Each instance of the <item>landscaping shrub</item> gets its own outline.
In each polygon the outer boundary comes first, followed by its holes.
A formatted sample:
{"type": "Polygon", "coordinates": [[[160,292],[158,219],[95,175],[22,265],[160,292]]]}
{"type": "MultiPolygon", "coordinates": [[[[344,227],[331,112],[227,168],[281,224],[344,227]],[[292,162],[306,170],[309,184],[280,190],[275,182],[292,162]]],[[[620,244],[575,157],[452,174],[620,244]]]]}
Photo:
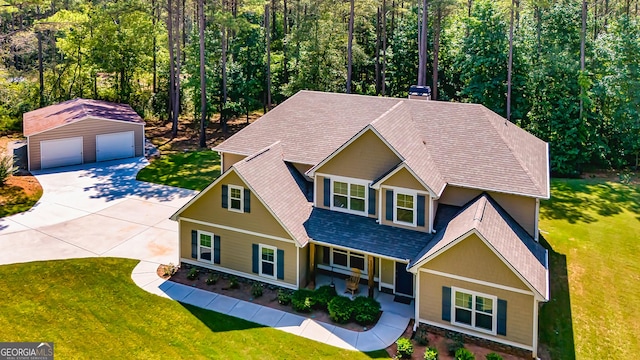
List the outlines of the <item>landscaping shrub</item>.
{"type": "Polygon", "coordinates": [[[13,175],[18,169],[14,164],[14,160],[12,156],[0,154],[0,186],[4,185],[9,176],[13,175]]]}
{"type": "Polygon", "coordinates": [[[233,276],[232,275],[229,279],[229,288],[231,289],[235,289],[239,288],[239,282],[237,277],[233,276]]]}
{"type": "Polygon", "coordinates": [[[252,284],[251,293],[254,298],[257,298],[262,296],[263,294],[263,289],[262,284],[256,282],[252,284]]]}
{"type": "Polygon", "coordinates": [[[397,349],[397,357],[403,359],[401,358],[407,359],[411,358],[412,355],[414,351],[413,346],[413,345],[409,339],[405,338],[400,338],[396,341],[397,349]]]}
{"type": "Polygon", "coordinates": [[[424,346],[428,345],[429,342],[428,337],[428,333],[425,327],[418,327],[415,333],[414,339],[419,345],[424,346]]]}
{"type": "Polygon", "coordinates": [[[279,289],[277,293],[277,299],[279,304],[285,305],[289,305],[291,302],[292,296],[292,292],[289,290],[283,289],[279,289]]]}
{"type": "Polygon", "coordinates": [[[335,288],[329,285],[325,285],[315,290],[314,295],[315,304],[316,308],[321,309],[326,311],[329,303],[333,298],[337,296],[335,288]]]}
{"type": "Polygon", "coordinates": [[[374,323],[377,319],[380,312],[381,306],[379,302],[375,299],[363,296],[358,296],[353,301],[354,317],[357,322],[362,325],[366,325],[374,323]]]}
{"type": "Polygon", "coordinates": [[[490,353],[486,355],[485,359],[488,360],[503,360],[503,357],[496,353],[490,353]]]}
{"type": "Polygon", "coordinates": [[[306,289],[300,289],[295,291],[294,291],[291,297],[291,303],[292,307],[295,311],[302,312],[310,312],[312,308],[315,304],[314,293],[312,290],[306,289]]]}
{"type": "Polygon", "coordinates": [[[438,352],[436,348],[434,347],[430,347],[428,348],[427,348],[424,355],[424,359],[427,360],[438,360],[438,352]]]}
{"type": "Polygon", "coordinates": [[[179,267],[175,265],[172,263],[167,264],[169,265],[165,265],[164,264],[163,269],[164,276],[172,276],[177,272],[178,268],[179,267]]]}
{"type": "Polygon", "coordinates": [[[215,285],[217,282],[219,278],[219,275],[215,273],[210,273],[207,279],[206,280],[206,284],[209,285],[215,285]]]}
{"type": "Polygon", "coordinates": [[[455,360],[475,360],[475,358],[474,354],[469,351],[468,349],[464,348],[459,348],[455,353],[455,360]]]}
{"type": "Polygon", "coordinates": [[[451,340],[447,344],[447,349],[450,356],[455,356],[456,353],[459,349],[464,347],[464,344],[462,335],[458,333],[451,332],[447,332],[446,337],[451,340]]]}
{"type": "Polygon", "coordinates": [[[191,268],[190,268],[188,272],[187,277],[190,280],[194,280],[198,279],[199,272],[197,268],[193,267],[191,268]]]}
{"type": "Polygon", "coordinates": [[[332,320],[338,323],[347,323],[351,318],[353,314],[354,310],[353,303],[350,298],[342,296],[336,296],[329,302],[328,307],[329,315],[332,320]]]}

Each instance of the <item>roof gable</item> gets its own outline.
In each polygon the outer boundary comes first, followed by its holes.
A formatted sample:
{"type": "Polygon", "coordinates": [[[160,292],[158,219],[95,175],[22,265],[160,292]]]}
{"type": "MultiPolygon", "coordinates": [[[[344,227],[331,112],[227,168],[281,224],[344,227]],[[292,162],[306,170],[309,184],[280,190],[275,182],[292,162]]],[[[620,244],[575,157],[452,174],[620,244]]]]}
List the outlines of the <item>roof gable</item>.
{"type": "Polygon", "coordinates": [[[403,161],[401,155],[391,146],[387,142],[371,125],[367,125],[360,131],[321,162],[307,171],[308,176],[313,176],[316,172],[331,175],[336,175],[367,180],[374,180],[403,161]]]}
{"type": "Polygon", "coordinates": [[[278,143],[274,144],[240,161],[232,166],[251,189],[289,233],[300,247],[305,246],[309,239],[303,224],[310,214],[313,206],[306,198],[300,189],[289,169],[283,160],[282,146],[278,143]]]}
{"type": "Polygon", "coordinates": [[[419,268],[444,252],[473,233],[477,234],[504,262],[530,289],[538,294],[543,298],[548,299],[548,274],[547,251],[539,244],[498,205],[486,192],[468,203],[447,225],[443,230],[439,231],[435,238],[430,242],[426,246],[410,264],[411,268],[419,268]]]}
{"type": "Polygon", "coordinates": [[[125,104],[112,103],[103,101],[84,99],[73,99],[32,111],[28,112],[23,115],[23,132],[25,136],[30,136],[89,118],[100,120],[105,120],[127,122],[144,125],[144,121],[129,105],[125,104]]]}
{"type": "Polygon", "coordinates": [[[241,178],[235,169],[230,169],[222,175],[174,214],[171,218],[175,221],[179,218],[198,221],[211,224],[218,224],[234,228],[239,228],[256,233],[264,234],[279,239],[294,242],[293,237],[256,194],[245,180],[241,178]],[[231,211],[222,207],[222,185],[237,186],[252,190],[251,197],[251,213],[243,213],[231,211]]]}

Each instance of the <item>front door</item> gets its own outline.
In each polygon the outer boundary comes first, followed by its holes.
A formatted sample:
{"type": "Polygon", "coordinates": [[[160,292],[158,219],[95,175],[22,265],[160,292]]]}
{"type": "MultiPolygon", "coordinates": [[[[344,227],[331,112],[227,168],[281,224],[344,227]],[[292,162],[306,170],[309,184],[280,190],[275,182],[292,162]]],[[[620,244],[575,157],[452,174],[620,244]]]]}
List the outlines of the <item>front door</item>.
{"type": "Polygon", "coordinates": [[[395,292],[400,294],[409,296],[413,297],[414,294],[413,289],[413,274],[405,270],[407,264],[396,262],[395,269],[395,292]]]}

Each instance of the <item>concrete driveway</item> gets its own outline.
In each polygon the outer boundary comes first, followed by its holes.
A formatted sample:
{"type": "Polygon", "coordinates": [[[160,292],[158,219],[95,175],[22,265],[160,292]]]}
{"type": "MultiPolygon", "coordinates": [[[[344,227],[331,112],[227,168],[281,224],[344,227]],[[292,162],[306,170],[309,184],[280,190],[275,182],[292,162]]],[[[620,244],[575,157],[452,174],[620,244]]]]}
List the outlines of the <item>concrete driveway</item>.
{"type": "Polygon", "coordinates": [[[27,212],[0,219],[0,264],[4,264],[46,260],[104,256],[132,258],[158,263],[178,263],[178,246],[177,223],[167,218],[198,192],[178,188],[137,181],[135,177],[138,171],[149,163],[143,157],[40,171],[34,173],[44,190],[43,196],[37,204],[27,212]]]}

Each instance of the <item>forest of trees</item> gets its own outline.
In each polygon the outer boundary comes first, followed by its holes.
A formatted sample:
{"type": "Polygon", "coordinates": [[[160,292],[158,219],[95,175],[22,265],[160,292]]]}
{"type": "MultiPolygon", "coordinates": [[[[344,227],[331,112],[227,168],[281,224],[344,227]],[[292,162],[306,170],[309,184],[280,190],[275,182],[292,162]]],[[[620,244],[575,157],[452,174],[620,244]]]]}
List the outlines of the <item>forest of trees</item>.
{"type": "Polygon", "coordinates": [[[204,129],[213,114],[220,113],[220,125],[225,132],[227,119],[259,109],[267,110],[302,89],[386,96],[406,97],[410,84],[431,85],[433,100],[480,103],[550,143],[552,172],[570,176],[592,169],[620,169],[637,167],[640,153],[640,43],[639,0],[304,0],[0,0],[0,133],[20,129],[23,112],[76,97],[91,98],[130,103],[140,114],[176,123],[179,116],[204,129]]]}

